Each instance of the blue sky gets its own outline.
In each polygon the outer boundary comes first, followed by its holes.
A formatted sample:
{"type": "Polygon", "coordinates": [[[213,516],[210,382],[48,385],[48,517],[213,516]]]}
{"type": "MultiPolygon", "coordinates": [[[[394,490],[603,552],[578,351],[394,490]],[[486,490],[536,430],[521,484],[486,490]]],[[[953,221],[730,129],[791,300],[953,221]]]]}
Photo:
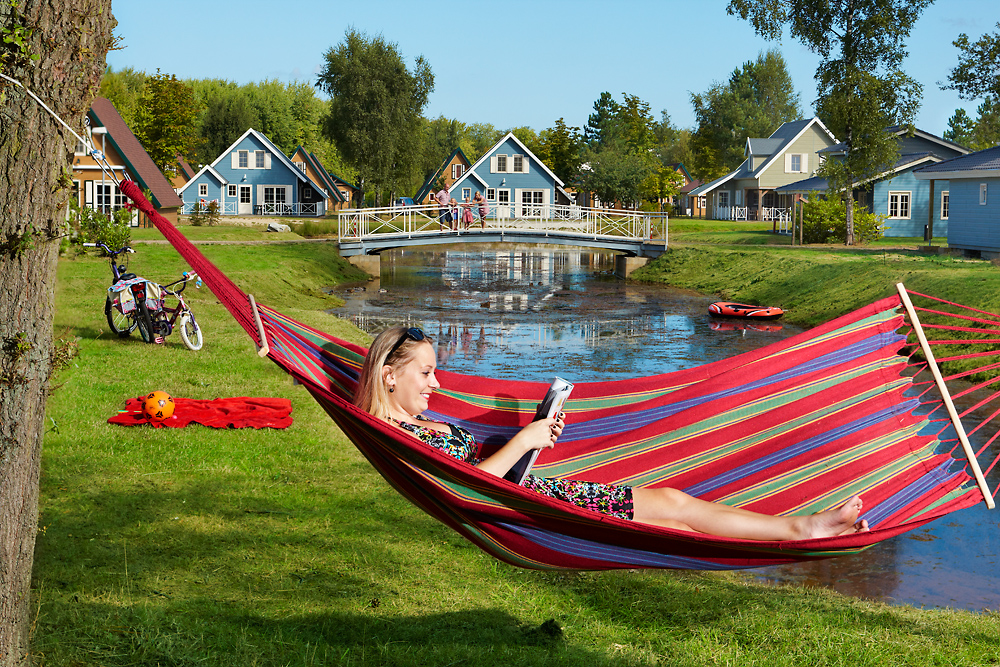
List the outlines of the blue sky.
{"type": "MultiPolygon", "coordinates": [[[[602,90],[618,98],[624,91],[649,102],[655,117],[665,108],[676,125],[689,128],[695,123],[689,93],[703,91],[769,46],[778,47],[785,56],[805,113],[811,115],[816,93],[814,78],[818,58],[792,39],[769,43],[756,36],[751,24],[726,14],[726,0],[617,0],[613,2],[554,0],[436,3],[388,0],[342,3],[302,0],[285,3],[245,0],[241,4],[214,0],[114,0],[113,9],[124,49],[108,54],[108,64],[116,69],[130,67],[152,73],[158,69],[182,78],[220,78],[242,83],[271,79],[315,82],[325,52],[339,43],[348,27],[395,42],[410,66],[418,54],[428,59],[437,81],[425,114],[493,124],[499,129],[527,125],[541,131],[562,116],[570,126],[582,127],[602,90]]],[[[975,38],[993,29],[1000,16],[1000,6],[993,0],[941,0],[927,9],[911,33],[905,70],[925,87],[917,127],[941,135],[953,110],[963,105],[973,116],[977,103],[960,101],[955,93],[938,88],[958,59],[951,42],[963,31],[975,38]]]]}

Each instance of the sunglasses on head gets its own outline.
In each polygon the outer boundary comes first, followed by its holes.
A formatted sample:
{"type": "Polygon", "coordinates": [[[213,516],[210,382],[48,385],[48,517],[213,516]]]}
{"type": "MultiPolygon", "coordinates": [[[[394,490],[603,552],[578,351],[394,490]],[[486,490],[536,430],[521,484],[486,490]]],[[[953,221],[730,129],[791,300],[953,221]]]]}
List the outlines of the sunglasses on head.
{"type": "Polygon", "coordinates": [[[417,342],[422,341],[426,338],[421,328],[411,327],[406,329],[401,337],[394,345],[386,357],[386,360],[390,359],[393,355],[407,339],[417,342]]]}

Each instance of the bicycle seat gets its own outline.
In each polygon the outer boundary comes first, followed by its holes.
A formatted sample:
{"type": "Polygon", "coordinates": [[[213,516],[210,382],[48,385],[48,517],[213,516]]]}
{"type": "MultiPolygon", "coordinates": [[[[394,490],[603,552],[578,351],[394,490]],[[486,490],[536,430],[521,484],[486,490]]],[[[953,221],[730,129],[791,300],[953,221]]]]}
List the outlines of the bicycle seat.
{"type": "Polygon", "coordinates": [[[120,275],[120,280],[129,280],[133,279],[137,277],[136,274],[132,273],[125,273],[120,275]]]}

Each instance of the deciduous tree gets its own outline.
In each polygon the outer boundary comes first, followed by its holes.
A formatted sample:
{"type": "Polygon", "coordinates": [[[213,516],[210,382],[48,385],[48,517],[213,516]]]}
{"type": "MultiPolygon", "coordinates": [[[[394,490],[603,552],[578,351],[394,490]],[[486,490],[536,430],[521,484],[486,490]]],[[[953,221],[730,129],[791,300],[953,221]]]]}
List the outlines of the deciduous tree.
{"type": "Polygon", "coordinates": [[[325,53],[325,64],[316,84],[332,97],[324,125],[324,132],[336,145],[340,153],[357,170],[361,187],[372,186],[379,204],[382,193],[398,189],[413,167],[418,152],[422,112],[435,83],[431,69],[422,56],[417,58],[412,73],[407,67],[396,45],[385,40],[382,36],[370,37],[353,29],[348,29],[343,42],[325,53]]]}
{"type": "Polygon", "coordinates": [[[135,121],[132,129],[156,166],[169,178],[176,174],[176,155],[188,156],[192,153],[198,141],[196,122],[200,110],[190,86],[171,75],[163,74],[158,70],[155,76],[148,77],[140,99],[135,121]]]}
{"type": "Polygon", "coordinates": [[[573,181],[580,163],[580,153],[583,143],[579,127],[568,127],[562,117],[555,121],[554,127],[548,128],[541,133],[541,147],[537,155],[564,183],[569,184],[573,181]]]}
{"type": "Polygon", "coordinates": [[[725,83],[715,82],[703,93],[691,95],[697,126],[691,140],[694,151],[694,162],[688,166],[698,178],[708,181],[736,169],[745,158],[746,138],[770,136],[782,123],[800,118],[799,98],[783,57],[778,51],[773,49],[759,54],[756,60],[747,62],[733,72],[725,83]]]}
{"type": "Polygon", "coordinates": [[[853,186],[887,171],[898,158],[898,143],[885,129],[895,125],[911,125],[919,106],[922,86],[902,71],[901,64],[906,55],[905,40],[921,12],[934,0],[730,0],[728,11],[752,22],[758,34],[771,39],[779,39],[786,25],[793,37],[798,39],[821,58],[816,77],[819,96],[816,105],[818,114],[827,126],[847,147],[844,161],[827,160],[819,172],[828,179],[832,191],[844,192],[846,219],[846,244],[854,244],[853,205],[853,186]]]}
{"type": "Polygon", "coordinates": [[[943,89],[956,90],[961,98],[967,100],[982,99],[976,121],[969,120],[963,109],[959,109],[953,118],[958,126],[949,128],[958,131],[962,131],[965,144],[979,151],[1000,143],[1000,31],[989,34],[985,34],[972,43],[964,32],[953,43],[960,51],[958,65],[949,73],[949,84],[940,84],[943,89]]]}
{"type": "MultiPolygon", "coordinates": [[[[0,292],[0,667],[27,664],[32,559],[37,529],[39,472],[46,403],[53,357],[53,329],[55,269],[60,240],[65,230],[65,207],[72,183],[70,172],[75,139],[20,87],[0,79],[0,204],[0,270],[5,286],[0,292]]],[[[84,116],[98,90],[114,25],[110,0],[24,0],[20,3],[0,2],[0,37],[19,35],[18,41],[0,40],[0,70],[33,91],[71,126],[82,130],[84,116]]]]}

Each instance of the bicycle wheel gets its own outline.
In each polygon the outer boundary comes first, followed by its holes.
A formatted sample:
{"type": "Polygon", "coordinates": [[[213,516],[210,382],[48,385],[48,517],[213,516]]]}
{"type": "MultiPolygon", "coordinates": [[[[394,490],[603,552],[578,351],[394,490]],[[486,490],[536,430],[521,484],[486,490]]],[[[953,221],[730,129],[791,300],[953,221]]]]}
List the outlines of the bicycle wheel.
{"type": "Polygon", "coordinates": [[[136,318],[138,330],[142,338],[145,343],[153,343],[155,338],[155,333],[153,327],[153,323],[144,300],[140,299],[137,302],[136,318]]]}
{"type": "Polygon", "coordinates": [[[122,338],[127,338],[135,328],[137,323],[134,311],[128,314],[122,313],[119,309],[114,306],[110,297],[106,298],[105,312],[107,321],[112,332],[122,338]]]}
{"type": "Polygon", "coordinates": [[[193,351],[200,350],[203,344],[203,337],[201,327],[197,325],[193,315],[190,311],[186,311],[180,316],[179,323],[179,329],[182,340],[186,347],[193,351]]]}

